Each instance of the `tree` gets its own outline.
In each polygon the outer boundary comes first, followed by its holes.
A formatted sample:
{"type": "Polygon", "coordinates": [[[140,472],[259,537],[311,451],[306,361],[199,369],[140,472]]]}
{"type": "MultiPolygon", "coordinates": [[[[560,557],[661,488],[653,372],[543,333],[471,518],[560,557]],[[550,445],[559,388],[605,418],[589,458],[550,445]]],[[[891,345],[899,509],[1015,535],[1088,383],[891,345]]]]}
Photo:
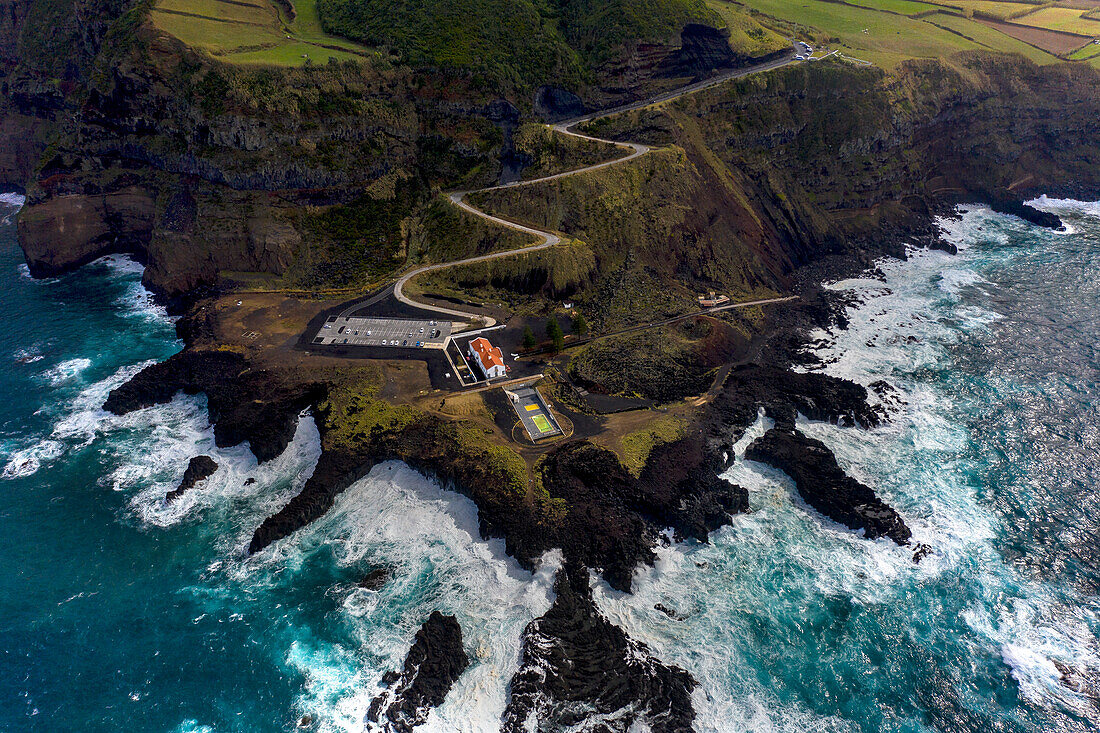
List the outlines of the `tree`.
{"type": "Polygon", "coordinates": [[[551,317],[546,326],[546,331],[548,336],[552,342],[554,352],[560,352],[564,346],[564,334],[556,317],[551,317]]]}
{"type": "Polygon", "coordinates": [[[579,312],[575,312],[572,318],[571,324],[571,328],[574,334],[578,336],[583,336],[587,333],[588,329],[587,323],[583,315],[579,312]]]}
{"type": "Polygon", "coordinates": [[[530,326],[525,326],[522,338],[522,347],[527,350],[533,349],[536,345],[536,338],[530,326]]]}

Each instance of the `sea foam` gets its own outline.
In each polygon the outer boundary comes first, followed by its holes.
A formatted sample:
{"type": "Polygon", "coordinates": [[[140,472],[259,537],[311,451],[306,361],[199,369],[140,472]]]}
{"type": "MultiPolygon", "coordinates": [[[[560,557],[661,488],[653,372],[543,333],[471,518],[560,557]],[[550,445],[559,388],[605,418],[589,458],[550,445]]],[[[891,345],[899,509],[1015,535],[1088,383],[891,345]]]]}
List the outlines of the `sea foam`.
{"type": "Polygon", "coordinates": [[[463,631],[464,646],[471,662],[441,706],[431,712],[424,732],[497,731],[506,701],[506,685],[518,668],[522,630],[531,620],[546,612],[553,601],[552,582],[561,560],[557,552],[548,555],[534,574],[520,568],[505,552],[502,540],[483,541],[479,536],[476,506],[469,499],[445,489],[399,462],[377,465],[367,477],[349,487],[324,518],[273,546],[241,567],[250,584],[288,582],[282,574],[298,572],[311,554],[331,549],[341,566],[381,566],[393,569],[392,577],[379,591],[348,587],[342,607],[356,630],[357,647],[318,642],[305,633],[290,646],[286,662],[306,679],[306,690],[298,704],[299,711],[321,721],[322,731],[363,731],[369,702],[379,693],[383,672],[401,668],[416,631],[434,609],[456,615],[463,631]]]}

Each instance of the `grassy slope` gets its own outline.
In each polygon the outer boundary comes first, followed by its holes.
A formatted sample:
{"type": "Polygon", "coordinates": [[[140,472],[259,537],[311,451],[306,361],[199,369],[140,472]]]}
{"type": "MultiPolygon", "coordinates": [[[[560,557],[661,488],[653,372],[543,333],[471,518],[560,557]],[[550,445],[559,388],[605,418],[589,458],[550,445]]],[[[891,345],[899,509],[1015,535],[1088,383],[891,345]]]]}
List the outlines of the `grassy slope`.
{"type": "Polygon", "coordinates": [[[932,4],[915,0],[846,0],[853,5],[903,15],[910,16],[936,10],[936,6],[932,4]]]}
{"type": "Polygon", "coordinates": [[[200,49],[233,63],[258,65],[299,66],[309,63],[327,63],[331,58],[338,61],[361,60],[372,52],[347,40],[327,35],[322,29],[314,0],[298,0],[294,21],[288,21],[271,0],[158,0],[151,16],[156,27],[176,37],[193,48],[200,49]]]}
{"type": "Polygon", "coordinates": [[[758,57],[788,48],[790,44],[786,37],[762,24],[758,20],[738,6],[723,0],[707,0],[707,4],[720,17],[720,21],[730,32],[730,44],[734,51],[749,56],[758,57]]]}

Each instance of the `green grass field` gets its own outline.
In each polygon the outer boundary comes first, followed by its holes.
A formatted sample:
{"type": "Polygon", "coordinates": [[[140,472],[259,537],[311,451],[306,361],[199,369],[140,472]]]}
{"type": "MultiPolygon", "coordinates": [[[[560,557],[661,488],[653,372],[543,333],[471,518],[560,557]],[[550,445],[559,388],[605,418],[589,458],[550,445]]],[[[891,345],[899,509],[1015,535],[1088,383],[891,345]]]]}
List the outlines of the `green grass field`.
{"type": "Polygon", "coordinates": [[[880,10],[903,15],[910,16],[937,10],[937,5],[915,0],[846,0],[851,4],[874,10],[880,10]]]}
{"type": "Polygon", "coordinates": [[[931,0],[937,5],[953,9],[983,14],[992,18],[1004,20],[1021,13],[1033,10],[1034,6],[1021,2],[1008,2],[997,0],[931,0]]]}
{"type": "Polygon", "coordinates": [[[552,431],[553,429],[548,419],[544,415],[540,414],[533,417],[532,421],[541,433],[547,433],[552,431]]]}
{"type": "Polygon", "coordinates": [[[730,32],[730,45],[736,51],[750,56],[757,57],[788,48],[791,44],[784,36],[762,25],[739,6],[720,0],[707,0],[707,5],[716,12],[730,32]]]}
{"type": "Polygon", "coordinates": [[[374,52],[349,41],[325,35],[321,27],[315,0],[299,0],[295,1],[296,17],[290,22],[270,0],[158,0],[151,16],[156,26],[193,48],[205,51],[225,61],[241,64],[284,66],[300,66],[308,63],[323,64],[330,60],[360,60],[374,52]]]}
{"type": "Polygon", "coordinates": [[[1100,21],[1082,18],[1083,11],[1079,9],[1056,7],[1042,9],[1012,21],[1015,23],[1092,37],[1100,37],[1100,21]]]}
{"type": "Polygon", "coordinates": [[[744,0],[745,5],[786,22],[799,31],[799,26],[809,32],[816,31],[817,41],[839,49],[844,53],[890,69],[905,59],[917,57],[941,57],[957,51],[981,48],[979,44],[920,20],[889,13],[822,0],[802,0],[796,3],[789,0],[744,0]],[[839,43],[828,40],[839,39],[839,43]]]}

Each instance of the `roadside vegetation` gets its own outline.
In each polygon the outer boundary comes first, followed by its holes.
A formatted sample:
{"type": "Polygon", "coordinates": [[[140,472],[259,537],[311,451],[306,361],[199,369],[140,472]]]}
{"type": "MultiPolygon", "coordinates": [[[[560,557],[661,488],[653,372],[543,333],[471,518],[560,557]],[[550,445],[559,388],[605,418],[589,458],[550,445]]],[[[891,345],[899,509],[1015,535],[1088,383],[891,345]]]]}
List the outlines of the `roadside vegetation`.
{"type": "Polygon", "coordinates": [[[523,157],[528,164],[523,169],[522,178],[527,180],[572,170],[623,157],[630,153],[629,149],[560,134],[552,128],[540,123],[529,123],[520,126],[514,133],[513,142],[517,154],[523,157]]]}
{"type": "Polygon", "coordinates": [[[740,339],[727,324],[706,317],[686,320],[658,328],[598,339],[580,348],[569,361],[569,375],[592,392],[649,399],[659,403],[667,403],[703,393],[710,387],[716,368],[727,361],[741,346],[740,339]]]}

